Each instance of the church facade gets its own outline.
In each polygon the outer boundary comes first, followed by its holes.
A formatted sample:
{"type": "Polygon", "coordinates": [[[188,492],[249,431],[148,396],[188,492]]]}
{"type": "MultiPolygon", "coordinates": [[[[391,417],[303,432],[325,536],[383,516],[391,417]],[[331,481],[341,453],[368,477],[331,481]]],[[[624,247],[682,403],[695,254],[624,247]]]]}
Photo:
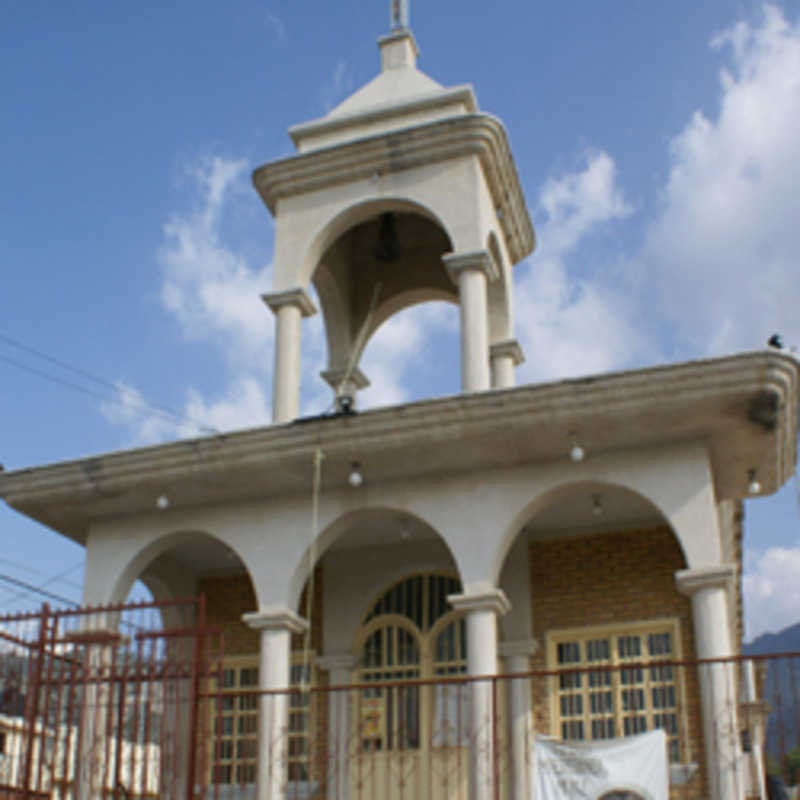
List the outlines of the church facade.
{"type": "MultiPolygon", "coordinates": [[[[742,498],[776,491],[793,473],[796,461],[798,367],[793,357],[776,349],[546,384],[515,386],[514,369],[524,356],[514,336],[513,270],[535,247],[535,236],[502,122],[480,110],[471,86],[444,88],[417,69],[417,42],[403,24],[380,40],[381,73],[326,116],[289,130],[298,153],[255,170],[254,185],[276,221],[274,285],[264,299],[276,318],[273,426],[107,455],[0,475],[0,493],[10,505],[86,546],[85,604],[123,603],[135,581],[142,580],[157,599],[206,593],[209,622],[223,627],[230,686],[279,690],[298,683],[341,685],[623,666],[661,660],[725,659],[741,652],[742,498]],[[369,337],[394,313],[432,299],[459,305],[462,393],[454,396],[359,413],[356,394],[369,382],[357,365],[369,337]],[[335,413],[298,420],[302,320],[321,312],[329,346],[325,378],[335,394],[335,413]]],[[[745,798],[736,677],[722,662],[716,668],[637,678],[600,696],[588,681],[511,682],[503,686],[502,713],[511,752],[530,745],[523,730],[580,741],[616,738],[658,728],[664,729],[674,785],[693,779],[691,797],[745,798]]],[[[330,702],[324,712],[275,699],[231,723],[231,754],[218,765],[217,782],[258,785],[258,798],[284,797],[287,785],[313,784],[308,741],[317,726],[332,741],[346,738],[354,717],[330,702]],[[296,742],[276,769],[267,744],[277,729],[296,742]]],[[[476,683],[467,710],[473,721],[463,775],[471,799],[495,796],[480,771],[493,744],[481,723],[493,698],[476,683]]],[[[373,704],[382,727],[372,744],[388,750],[390,721],[406,714],[430,721],[442,713],[436,692],[418,693],[414,712],[373,704]]],[[[503,780],[503,795],[519,800],[532,795],[528,777],[515,767],[503,780]]],[[[330,799],[349,796],[352,777],[342,768],[326,786],[330,799]]],[[[431,747],[406,727],[404,748],[431,747]]],[[[176,616],[164,625],[190,624],[176,616]]]]}

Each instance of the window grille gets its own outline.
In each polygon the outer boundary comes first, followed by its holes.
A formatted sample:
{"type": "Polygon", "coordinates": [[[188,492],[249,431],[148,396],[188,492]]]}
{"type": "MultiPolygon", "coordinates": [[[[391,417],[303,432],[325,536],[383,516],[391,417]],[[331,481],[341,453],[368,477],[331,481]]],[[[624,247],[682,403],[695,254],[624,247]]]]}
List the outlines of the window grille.
{"type": "MultiPolygon", "coordinates": [[[[222,698],[214,704],[214,755],[211,775],[213,783],[224,785],[251,784],[255,782],[258,751],[258,693],[246,693],[259,687],[258,656],[232,658],[225,662],[221,675],[222,698]]],[[[309,781],[309,762],[310,738],[313,734],[312,694],[306,690],[289,694],[288,726],[286,743],[287,775],[289,781],[309,781]]],[[[290,668],[290,686],[306,689],[316,680],[316,672],[311,664],[303,665],[302,653],[295,653],[290,668]]]]}
{"type": "Polygon", "coordinates": [[[557,669],[554,711],[557,733],[565,740],[600,740],[632,735],[659,728],[666,732],[670,761],[680,761],[679,718],[680,679],[674,666],[650,663],[680,659],[677,621],[647,625],[626,626],[615,629],[585,629],[577,631],[553,632],[548,636],[551,667],[557,669]]]}
{"type": "MultiPolygon", "coordinates": [[[[454,676],[466,672],[466,623],[449,606],[446,596],[462,591],[458,578],[443,574],[422,574],[409,577],[389,587],[377,600],[365,617],[361,638],[359,682],[399,682],[422,678],[454,676]]],[[[450,746],[461,743],[466,727],[466,693],[459,687],[398,686],[387,688],[366,689],[362,691],[359,735],[363,748],[371,750],[419,749],[424,730],[432,732],[432,746],[450,746]]]]}

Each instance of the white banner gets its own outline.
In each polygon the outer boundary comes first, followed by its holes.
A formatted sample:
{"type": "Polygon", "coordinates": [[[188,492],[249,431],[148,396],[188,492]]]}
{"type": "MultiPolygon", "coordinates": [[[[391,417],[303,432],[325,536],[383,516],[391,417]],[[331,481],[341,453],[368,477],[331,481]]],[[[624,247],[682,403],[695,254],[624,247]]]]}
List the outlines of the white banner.
{"type": "Polygon", "coordinates": [[[557,741],[537,736],[535,742],[534,765],[534,797],[538,800],[650,800],[668,800],[669,786],[666,737],[662,729],[625,738],[586,743],[557,741]]]}

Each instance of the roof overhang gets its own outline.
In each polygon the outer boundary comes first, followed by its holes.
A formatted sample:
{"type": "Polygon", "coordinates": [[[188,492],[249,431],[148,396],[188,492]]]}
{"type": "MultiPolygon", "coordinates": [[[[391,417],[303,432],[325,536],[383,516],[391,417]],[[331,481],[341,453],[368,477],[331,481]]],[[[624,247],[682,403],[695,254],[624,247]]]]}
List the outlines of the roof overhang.
{"type": "Polygon", "coordinates": [[[270,211],[274,216],[280,199],[372,177],[377,174],[402,171],[474,154],[480,161],[504,235],[512,263],[517,263],[531,253],[535,246],[535,236],[504,127],[498,119],[486,113],[466,114],[360,139],[277,160],[256,169],[253,174],[253,184],[270,211]]]}
{"type": "Polygon", "coordinates": [[[577,431],[589,458],[607,452],[701,440],[709,449],[718,498],[740,498],[747,494],[748,470],[756,467],[763,494],[775,492],[792,474],[795,468],[798,412],[798,362],[790,355],[767,349],[734,356],[419,402],[344,416],[330,416],[110,454],[0,474],[0,495],[14,508],[82,544],[93,522],[154,511],[157,496],[168,494],[171,510],[256,500],[310,491],[314,453],[320,447],[326,454],[323,489],[343,486],[352,461],[357,459],[371,484],[422,476],[519,465],[568,458],[570,432],[577,431]]]}

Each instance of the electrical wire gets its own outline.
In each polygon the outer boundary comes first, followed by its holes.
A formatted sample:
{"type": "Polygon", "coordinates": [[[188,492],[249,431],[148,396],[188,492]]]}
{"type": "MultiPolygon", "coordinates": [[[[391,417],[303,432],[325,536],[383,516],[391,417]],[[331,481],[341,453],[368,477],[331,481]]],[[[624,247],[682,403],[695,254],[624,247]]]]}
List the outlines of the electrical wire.
{"type": "MultiPolygon", "coordinates": [[[[55,582],[61,580],[71,573],[84,566],[84,560],[81,561],[64,571],[54,576],[49,578],[39,585],[40,589],[50,585],[55,582]]],[[[23,590],[0,600],[0,606],[8,606],[17,600],[30,595],[31,591],[23,590]]],[[[73,584],[74,587],[81,591],[82,587],[73,584]]]]}
{"type": "Polygon", "coordinates": [[[68,598],[48,591],[36,586],[4,574],[0,574],[0,580],[27,590],[31,593],[36,593],[43,596],[69,605],[78,608],[80,604],[68,598]]]}
{"type": "MultiPolygon", "coordinates": [[[[5,564],[16,569],[23,570],[34,575],[46,578],[45,584],[50,582],[49,573],[26,564],[8,559],[0,556],[0,564],[5,564]]],[[[81,586],[73,581],[69,581],[61,579],[63,583],[68,585],[72,588],[80,590],[81,586]]],[[[65,575],[74,571],[84,563],[83,560],[61,575],[65,575]]]]}
{"type": "Polygon", "coordinates": [[[0,361],[36,376],[102,401],[109,401],[123,408],[133,405],[141,410],[147,410],[171,422],[187,422],[197,426],[204,433],[219,434],[218,430],[202,421],[176,411],[168,407],[150,402],[140,397],[132,398],[126,401],[119,400],[120,387],[113,382],[56,358],[5,335],[0,332],[0,341],[45,361],[103,387],[110,391],[102,393],[23,363],[6,355],[0,354],[0,361]]]}

